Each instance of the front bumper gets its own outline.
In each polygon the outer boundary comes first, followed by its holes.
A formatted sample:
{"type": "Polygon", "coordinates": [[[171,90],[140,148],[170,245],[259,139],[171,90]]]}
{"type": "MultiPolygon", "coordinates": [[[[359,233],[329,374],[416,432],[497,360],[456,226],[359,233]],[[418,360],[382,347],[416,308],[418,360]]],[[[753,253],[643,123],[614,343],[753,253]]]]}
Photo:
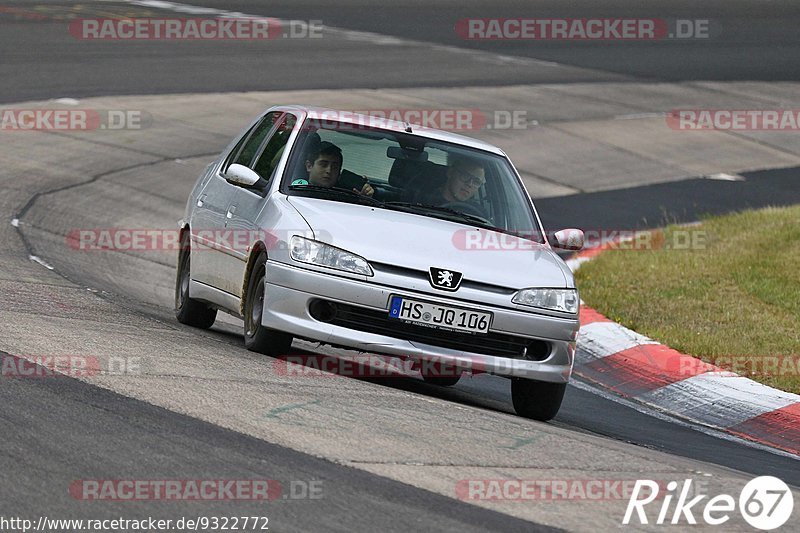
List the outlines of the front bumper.
{"type": "Polygon", "coordinates": [[[472,302],[471,307],[494,314],[490,331],[546,341],[550,352],[540,360],[535,361],[521,358],[502,357],[446,348],[365,331],[335,325],[314,319],[309,312],[309,303],[318,298],[386,312],[388,317],[390,295],[399,295],[444,304],[463,306],[464,302],[437,295],[419,292],[292,266],[268,260],[262,324],[267,327],[287,332],[297,337],[371,353],[411,358],[416,360],[451,364],[465,370],[476,370],[502,376],[519,377],[543,381],[561,383],[567,382],[571,374],[579,325],[578,319],[566,319],[472,302]]]}

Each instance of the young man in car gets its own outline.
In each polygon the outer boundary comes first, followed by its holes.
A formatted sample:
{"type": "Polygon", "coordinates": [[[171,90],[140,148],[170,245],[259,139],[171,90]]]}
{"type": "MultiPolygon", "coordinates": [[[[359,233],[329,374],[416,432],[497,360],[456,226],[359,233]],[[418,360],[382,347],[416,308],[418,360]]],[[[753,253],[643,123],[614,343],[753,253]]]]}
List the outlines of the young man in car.
{"type": "Polygon", "coordinates": [[[364,177],[341,176],[343,158],[341,150],[338,146],[326,141],[321,141],[317,147],[312,148],[305,162],[305,167],[308,174],[308,179],[301,178],[293,180],[292,185],[303,185],[307,184],[325,187],[339,187],[351,189],[366,196],[373,196],[374,190],[364,177]]]}

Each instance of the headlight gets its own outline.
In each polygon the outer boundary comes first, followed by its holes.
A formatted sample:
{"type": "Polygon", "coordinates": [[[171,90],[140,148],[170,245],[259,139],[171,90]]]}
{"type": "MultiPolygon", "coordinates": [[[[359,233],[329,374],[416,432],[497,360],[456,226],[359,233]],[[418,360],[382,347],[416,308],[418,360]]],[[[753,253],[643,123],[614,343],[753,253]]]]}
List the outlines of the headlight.
{"type": "Polygon", "coordinates": [[[518,291],[512,299],[512,302],[523,305],[577,314],[579,307],[579,300],[577,290],[573,289],[535,289],[531,288],[518,291]]]}
{"type": "Polygon", "coordinates": [[[290,254],[292,259],[301,262],[321,266],[368,276],[372,276],[373,272],[367,261],[362,257],[332,246],[298,236],[293,236],[290,241],[290,254]]]}

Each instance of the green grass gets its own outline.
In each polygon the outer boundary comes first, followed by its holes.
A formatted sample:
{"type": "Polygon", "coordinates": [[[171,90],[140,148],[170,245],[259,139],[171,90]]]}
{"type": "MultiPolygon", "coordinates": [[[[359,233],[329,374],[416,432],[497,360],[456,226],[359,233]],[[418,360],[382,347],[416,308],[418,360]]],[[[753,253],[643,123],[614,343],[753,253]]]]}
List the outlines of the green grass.
{"type": "Polygon", "coordinates": [[[673,348],[783,390],[800,393],[800,205],[787,208],[771,208],[703,219],[701,225],[692,227],[671,226],[652,235],[652,250],[608,250],[578,270],[577,279],[581,297],[587,305],[616,321],[673,348]],[[684,247],[687,234],[695,239],[695,246],[684,247]]]}

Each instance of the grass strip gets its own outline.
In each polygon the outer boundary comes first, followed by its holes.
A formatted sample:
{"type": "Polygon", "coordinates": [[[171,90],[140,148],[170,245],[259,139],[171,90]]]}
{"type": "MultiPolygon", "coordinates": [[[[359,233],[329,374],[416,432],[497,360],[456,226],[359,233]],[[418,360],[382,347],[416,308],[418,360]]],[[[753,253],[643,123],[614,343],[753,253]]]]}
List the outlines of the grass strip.
{"type": "Polygon", "coordinates": [[[618,323],[682,352],[763,383],[786,391],[800,393],[800,206],[747,211],[718,217],[704,217],[697,227],[670,226],[627,248],[606,251],[589,263],[584,263],[577,273],[578,288],[585,303],[618,323]]]}

